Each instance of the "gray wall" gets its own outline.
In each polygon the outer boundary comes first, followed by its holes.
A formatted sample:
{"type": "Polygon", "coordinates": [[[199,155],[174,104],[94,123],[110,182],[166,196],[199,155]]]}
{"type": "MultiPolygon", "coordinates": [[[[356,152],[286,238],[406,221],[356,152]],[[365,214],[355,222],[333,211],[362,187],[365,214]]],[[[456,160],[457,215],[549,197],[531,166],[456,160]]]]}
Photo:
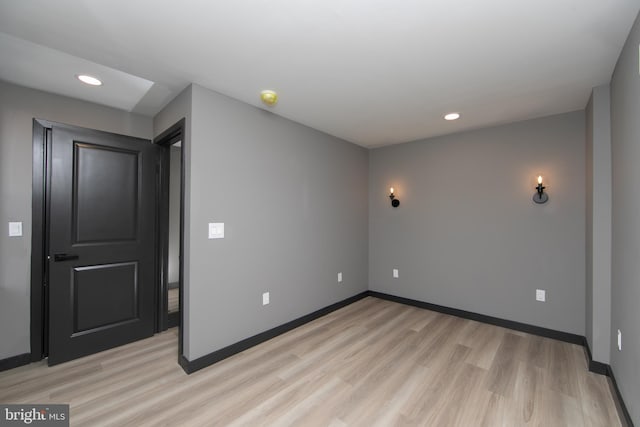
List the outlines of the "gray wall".
{"type": "Polygon", "coordinates": [[[376,149],[370,152],[369,265],[370,289],[386,293],[582,335],[585,329],[585,113],[580,111],[566,114],[376,149]],[[542,174],[550,199],[546,205],[535,205],[532,200],[538,174],[542,174]],[[402,203],[396,210],[391,207],[387,192],[392,185],[402,203]],[[535,288],[547,289],[547,303],[535,302],[535,288]],[[392,279],[392,268],[399,268],[399,279],[392,279]]]}
{"type": "Polygon", "coordinates": [[[616,66],[611,83],[611,112],[613,183],[612,210],[612,276],[611,365],[618,385],[635,425],[640,425],[640,230],[640,85],[639,62],[640,26],[639,17],[633,27],[616,66]],[[623,332],[622,351],[617,351],[617,329],[623,332]]]}
{"type": "Polygon", "coordinates": [[[181,173],[181,148],[172,146],[170,150],[170,169],[169,192],[169,233],[168,256],[168,269],[167,276],[168,283],[177,283],[179,279],[180,234],[180,195],[181,173]]]}
{"type": "Polygon", "coordinates": [[[0,81],[0,359],[30,352],[29,336],[30,332],[30,282],[32,167],[32,118],[39,118],[117,133],[147,138],[152,136],[152,119],[110,108],[22,87],[0,81]],[[22,221],[24,236],[8,238],[8,221],[22,221]]]}
{"type": "Polygon", "coordinates": [[[590,348],[593,348],[593,121],[593,92],[585,109],[585,116],[586,126],[585,131],[586,153],[585,185],[586,189],[585,200],[585,269],[585,336],[590,348]]]}
{"type": "Polygon", "coordinates": [[[586,233],[586,336],[594,360],[609,364],[610,356],[611,301],[611,175],[610,89],[608,84],[593,89],[592,95],[586,110],[586,151],[587,155],[586,170],[586,185],[587,189],[586,210],[587,225],[586,233]]]}
{"type": "Polygon", "coordinates": [[[185,356],[192,360],[366,290],[367,286],[367,246],[368,242],[367,203],[368,156],[367,150],[193,84],[192,105],[191,163],[187,172],[191,180],[190,221],[190,280],[184,284],[187,295],[189,328],[185,328],[185,356]],[[225,240],[210,240],[206,237],[208,222],[225,222],[225,240]],[[262,306],[262,293],[268,291],[271,296],[271,305],[262,306]],[[344,274],[344,283],[337,283],[337,272],[344,274]]]}

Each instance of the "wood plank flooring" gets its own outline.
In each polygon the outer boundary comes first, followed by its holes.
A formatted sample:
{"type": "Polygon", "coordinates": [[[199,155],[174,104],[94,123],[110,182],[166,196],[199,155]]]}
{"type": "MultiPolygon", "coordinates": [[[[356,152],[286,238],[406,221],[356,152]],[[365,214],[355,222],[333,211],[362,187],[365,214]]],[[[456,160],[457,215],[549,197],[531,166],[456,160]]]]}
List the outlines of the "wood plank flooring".
{"type": "Polygon", "coordinates": [[[407,425],[444,426],[620,426],[606,377],[588,372],[582,347],[374,298],[367,298],[191,375],[187,376],[177,364],[177,329],[131,344],[50,368],[39,363],[0,373],[0,403],[70,403],[72,426],[289,426],[384,426],[407,425]]]}

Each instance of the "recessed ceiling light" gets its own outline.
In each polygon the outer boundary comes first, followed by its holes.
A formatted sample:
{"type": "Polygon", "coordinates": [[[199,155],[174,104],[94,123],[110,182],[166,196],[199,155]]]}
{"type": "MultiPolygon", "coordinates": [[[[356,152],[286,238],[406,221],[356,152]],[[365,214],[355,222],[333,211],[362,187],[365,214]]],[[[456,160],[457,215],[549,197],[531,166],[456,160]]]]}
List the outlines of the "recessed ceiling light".
{"type": "Polygon", "coordinates": [[[100,86],[102,85],[102,81],[95,77],[88,75],[77,75],[76,77],[82,82],[89,85],[96,86],[100,86]]]}
{"type": "Polygon", "coordinates": [[[444,119],[450,121],[456,120],[460,118],[460,115],[461,114],[453,112],[455,113],[449,113],[444,116],[444,119]]]}
{"type": "Polygon", "coordinates": [[[273,106],[277,103],[278,99],[278,96],[276,92],[271,90],[263,90],[260,95],[263,103],[269,106],[273,106]]]}

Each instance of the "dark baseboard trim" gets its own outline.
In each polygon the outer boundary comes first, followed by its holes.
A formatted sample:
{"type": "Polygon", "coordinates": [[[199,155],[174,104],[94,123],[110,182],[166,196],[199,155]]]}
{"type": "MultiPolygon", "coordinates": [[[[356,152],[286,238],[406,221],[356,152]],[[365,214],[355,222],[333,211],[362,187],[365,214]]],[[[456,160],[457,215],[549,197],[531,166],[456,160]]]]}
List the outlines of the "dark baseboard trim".
{"type": "Polygon", "coordinates": [[[179,365],[180,365],[185,372],[185,373],[190,374],[189,367],[190,362],[186,358],[184,355],[180,354],[178,360],[179,365]]]}
{"type": "Polygon", "coordinates": [[[583,346],[587,354],[589,371],[610,377],[610,382],[615,403],[620,419],[628,427],[634,427],[632,420],[619,390],[610,365],[592,360],[591,352],[585,337],[578,335],[480,314],[383,293],[375,291],[366,291],[269,330],[246,339],[194,360],[190,361],[183,355],[179,355],[179,364],[186,373],[190,374],[289,331],[369,296],[426,309],[519,331],[583,346]]]}
{"type": "Polygon", "coordinates": [[[579,335],[550,329],[518,322],[494,317],[458,309],[447,307],[425,302],[387,294],[374,291],[369,291],[369,295],[379,298],[387,300],[430,310],[463,318],[477,321],[515,330],[579,345],[583,345],[584,337],[579,335]]]}
{"type": "Polygon", "coordinates": [[[176,312],[168,313],[167,320],[167,328],[170,328],[175,327],[180,325],[180,313],[181,312],[177,311],[176,312]]]}
{"type": "Polygon", "coordinates": [[[21,366],[31,363],[31,353],[25,353],[19,355],[7,358],[0,360],[0,372],[15,368],[21,366]]]}
{"type": "Polygon", "coordinates": [[[614,375],[610,365],[606,365],[607,370],[606,374],[610,379],[610,384],[613,393],[615,397],[614,399],[619,416],[624,427],[635,427],[632,420],[619,389],[614,375]]]}
{"type": "Polygon", "coordinates": [[[585,350],[587,358],[589,371],[595,373],[608,376],[609,365],[605,363],[594,361],[592,355],[592,354],[587,340],[585,336],[582,344],[585,350]]]}
{"type": "Polygon", "coordinates": [[[618,387],[610,365],[605,363],[593,361],[592,354],[587,340],[585,336],[583,343],[587,358],[589,371],[598,374],[608,376],[610,379],[608,383],[611,391],[618,415],[624,427],[633,427],[633,423],[630,416],[618,387]]]}
{"type": "Polygon", "coordinates": [[[599,362],[591,360],[589,360],[589,363],[588,368],[590,372],[597,373],[597,374],[609,376],[608,372],[609,366],[610,365],[599,362]]]}
{"type": "Polygon", "coordinates": [[[625,427],[634,427],[633,423],[630,416],[618,387],[610,365],[600,362],[594,361],[586,337],[578,335],[517,322],[480,314],[410,299],[373,291],[368,291],[368,295],[374,297],[443,313],[451,315],[507,328],[583,346],[587,354],[588,366],[589,371],[610,377],[610,382],[618,414],[622,422],[627,424],[625,427]]]}
{"type": "Polygon", "coordinates": [[[179,363],[186,373],[190,374],[243,351],[303,325],[353,303],[368,296],[370,292],[366,291],[328,306],[309,314],[243,340],[201,357],[192,361],[187,360],[184,355],[180,355],[179,359],[179,363]]]}
{"type": "Polygon", "coordinates": [[[609,383],[618,415],[624,427],[633,427],[634,425],[619,389],[610,365],[605,363],[594,361],[592,355],[586,336],[584,339],[583,345],[587,354],[588,366],[589,371],[598,374],[608,376],[610,379],[609,383]]]}

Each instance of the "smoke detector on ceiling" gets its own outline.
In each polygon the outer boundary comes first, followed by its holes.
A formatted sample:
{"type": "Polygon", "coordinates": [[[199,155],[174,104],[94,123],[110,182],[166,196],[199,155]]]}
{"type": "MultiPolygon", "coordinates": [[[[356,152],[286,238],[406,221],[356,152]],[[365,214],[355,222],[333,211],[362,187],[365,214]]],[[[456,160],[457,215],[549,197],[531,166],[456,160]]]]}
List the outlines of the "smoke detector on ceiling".
{"type": "Polygon", "coordinates": [[[275,105],[278,101],[278,96],[276,92],[271,90],[263,90],[260,95],[262,101],[265,105],[270,106],[270,107],[275,105]]]}

